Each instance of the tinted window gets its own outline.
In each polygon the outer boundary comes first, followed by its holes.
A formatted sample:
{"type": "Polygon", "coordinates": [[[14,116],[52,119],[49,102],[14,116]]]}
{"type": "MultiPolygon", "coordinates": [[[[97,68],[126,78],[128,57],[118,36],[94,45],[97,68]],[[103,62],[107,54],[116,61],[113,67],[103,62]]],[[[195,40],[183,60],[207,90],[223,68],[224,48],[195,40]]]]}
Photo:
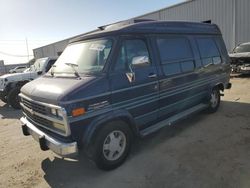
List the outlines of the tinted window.
{"type": "Polygon", "coordinates": [[[131,64],[134,57],[142,56],[146,56],[149,57],[148,49],[147,48],[146,43],[142,40],[138,39],[134,39],[132,40],[124,40],[120,49],[119,55],[117,61],[115,69],[124,69],[128,70],[129,65],[131,64]]]}
{"type": "Polygon", "coordinates": [[[200,51],[201,57],[204,58],[218,56],[220,55],[217,48],[215,43],[212,39],[208,38],[206,39],[198,39],[198,44],[200,51]]]}
{"type": "Polygon", "coordinates": [[[192,52],[190,47],[189,42],[186,38],[181,37],[179,38],[163,38],[157,39],[157,43],[160,54],[161,59],[162,63],[184,59],[192,58],[192,52]]]}
{"type": "Polygon", "coordinates": [[[175,74],[179,74],[182,72],[187,72],[192,71],[194,70],[194,66],[192,50],[190,45],[188,39],[187,39],[183,37],[176,37],[174,38],[161,38],[157,39],[157,43],[160,54],[161,61],[163,70],[166,76],[175,75],[175,74]]]}
{"type": "Polygon", "coordinates": [[[209,38],[200,38],[202,39],[197,39],[198,46],[200,51],[200,53],[202,60],[203,65],[213,64],[217,64],[221,63],[221,59],[220,54],[216,45],[215,41],[213,39],[209,38]]]}

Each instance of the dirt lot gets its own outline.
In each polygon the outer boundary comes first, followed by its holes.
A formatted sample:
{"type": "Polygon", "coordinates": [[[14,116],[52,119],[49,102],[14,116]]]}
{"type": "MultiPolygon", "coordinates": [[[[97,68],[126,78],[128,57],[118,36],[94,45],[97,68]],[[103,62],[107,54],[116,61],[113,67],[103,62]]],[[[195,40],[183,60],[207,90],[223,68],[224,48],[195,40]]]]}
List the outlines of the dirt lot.
{"type": "Polygon", "coordinates": [[[197,187],[220,188],[241,187],[250,188],[250,78],[243,77],[239,78],[232,78],[233,88],[226,92],[218,112],[212,115],[208,115],[201,113],[182,122],[173,127],[169,127],[145,139],[136,140],[132,153],[124,165],[114,171],[108,172],[104,172],[99,170],[90,162],[85,159],[77,160],[62,159],[54,154],[50,151],[44,152],[40,151],[38,144],[30,137],[24,137],[21,132],[19,119],[21,116],[21,112],[12,109],[0,102],[0,187],[74,187],[111,187],[155,187],[159,188],[164,187],[178,187],[193,188],[197,187]]]}

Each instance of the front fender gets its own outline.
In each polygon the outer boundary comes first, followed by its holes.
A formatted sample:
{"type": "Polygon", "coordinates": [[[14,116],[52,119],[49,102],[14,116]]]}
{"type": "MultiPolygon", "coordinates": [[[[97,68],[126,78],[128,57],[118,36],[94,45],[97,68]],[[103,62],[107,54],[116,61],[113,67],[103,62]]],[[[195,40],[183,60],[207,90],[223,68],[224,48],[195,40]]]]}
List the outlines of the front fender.
{"type": "Polygon", "coordinates": [[[25,80],[23,81],[11,82],[6,85],[6,89],[4,90],[8,91],[15,87],[21,87],[27,83],[29,82],[29,80],[25,80]]]}
{"type": "Polygon", "coordinates": [[[126,122],[129,126],[134,134],[138,137],[139,133],[138,127],[137,127],[133,117],[132,116],[128,111],[124,110],[117,110],[115,111],[111,111],[100,116],[99,116],[95,119],[89,124],[87,129],[84,133],[82,142],[83,144],[84,149],[87,151],[91,147],[93,139],[98,130],[99,130],[107,123],[116,120],[120,120],[126,122]]]}

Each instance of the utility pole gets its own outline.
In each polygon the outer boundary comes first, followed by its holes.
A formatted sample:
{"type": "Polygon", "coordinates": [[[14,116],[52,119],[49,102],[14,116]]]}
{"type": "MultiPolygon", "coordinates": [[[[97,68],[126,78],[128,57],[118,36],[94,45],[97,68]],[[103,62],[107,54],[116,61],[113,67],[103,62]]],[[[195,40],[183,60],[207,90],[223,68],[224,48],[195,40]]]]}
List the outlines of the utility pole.
{"type": "Polygon", "coordinates": [[[27,54],[28,62],[29,60],[29,54],[28,41],[27,37],[24,39],[26,40],[26,44],[27,54]]]}

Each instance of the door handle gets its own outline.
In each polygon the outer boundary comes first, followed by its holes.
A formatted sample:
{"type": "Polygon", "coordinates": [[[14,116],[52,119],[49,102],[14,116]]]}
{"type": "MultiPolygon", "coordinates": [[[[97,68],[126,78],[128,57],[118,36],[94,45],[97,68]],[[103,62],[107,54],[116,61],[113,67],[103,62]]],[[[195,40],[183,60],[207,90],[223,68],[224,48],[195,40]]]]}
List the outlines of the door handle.
{"type": "Polygon", "coordinates": [[[156,78],[157,76],[158,75],[154,73],[150,73],[148,76],[148,78],[156,78]]]}

